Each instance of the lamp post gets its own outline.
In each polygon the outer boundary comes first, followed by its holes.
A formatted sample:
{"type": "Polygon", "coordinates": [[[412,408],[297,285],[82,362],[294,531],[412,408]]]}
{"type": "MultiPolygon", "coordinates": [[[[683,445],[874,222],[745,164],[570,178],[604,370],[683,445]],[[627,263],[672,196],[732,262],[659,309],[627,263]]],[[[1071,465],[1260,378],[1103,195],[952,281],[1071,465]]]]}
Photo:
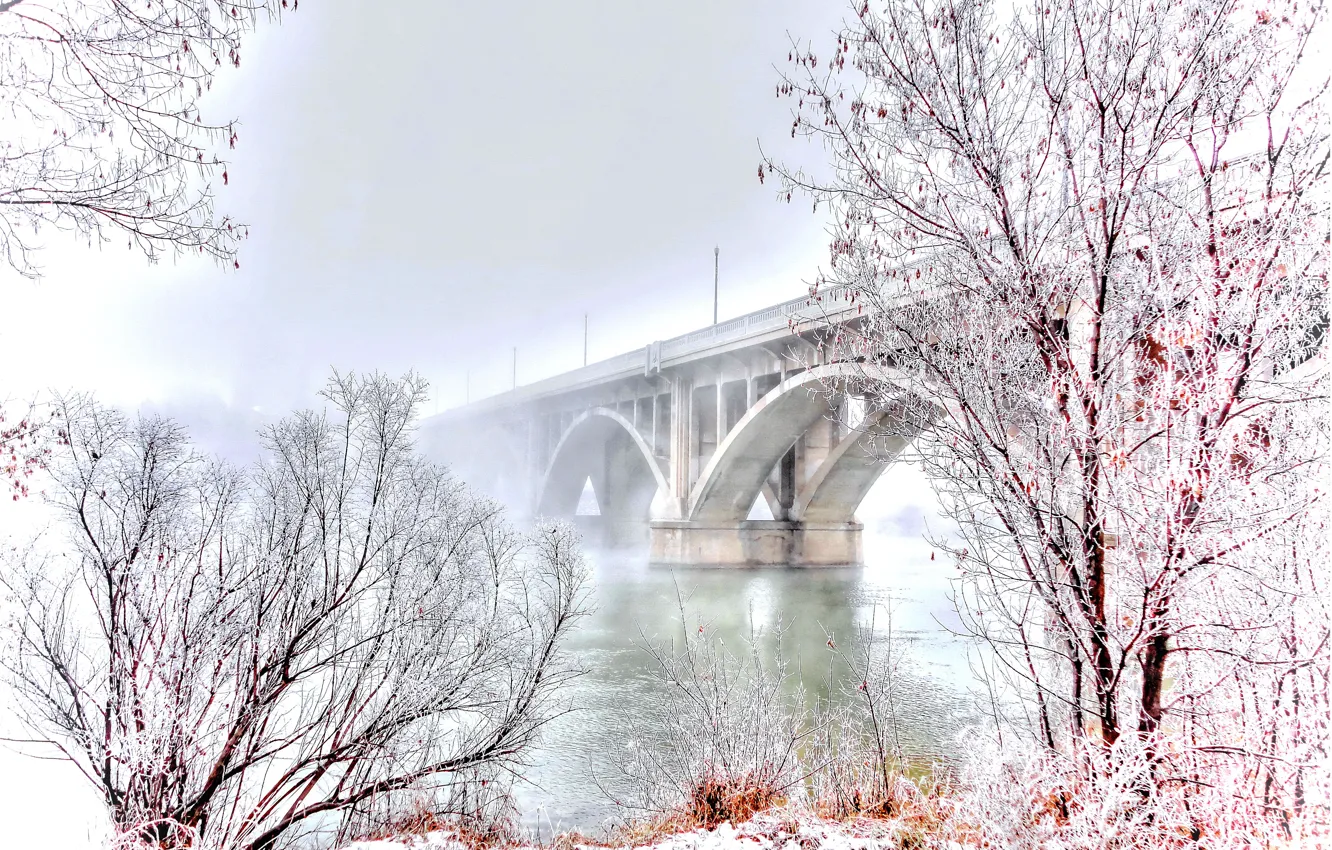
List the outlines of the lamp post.
{"type": "Polygon", "coordinates": [[[718,322],[718,297],[719,293],[718,282],[719,258],[719,246],[714,246],[714,319],[713,323],[715,326],[718,322]]]}

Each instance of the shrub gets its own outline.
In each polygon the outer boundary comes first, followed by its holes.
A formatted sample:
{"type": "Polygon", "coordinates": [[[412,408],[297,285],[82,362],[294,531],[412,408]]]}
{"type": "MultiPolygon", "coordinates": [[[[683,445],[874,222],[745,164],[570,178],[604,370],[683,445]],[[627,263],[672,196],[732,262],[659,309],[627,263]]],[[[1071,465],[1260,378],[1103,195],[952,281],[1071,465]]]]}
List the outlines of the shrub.
{"type": "Polygon", "coordinates": [[[241,471],[195,454],[179,425],[155,417],[132,421],[86,398],[64,399],[59,405],[64,430],[50,460],[52,501],[60,519],[60,552],[41,558],[30,548],[3,565],[0,580],[13,597],[5,664],[32,735],[80,768],[108,802],[113,821],[146,842],[234,850],[269,850],[294,843],[302,832],[353,828],[369,810],[392,810],[427,786],[444,812],[472,816],[467,790],[516,767],[543,725],[564,710],[560,686],[578,672],[563,653],[564,639],[584,611],[586,575],[571,530],[555,525],[524,536],[509,526],[497,505],[479,497],[414,451],[412,421],[426,388],[419,378],[334,376],[324,394],[331,410],[296,414],[264,433],[265,460],[241,471]]]}

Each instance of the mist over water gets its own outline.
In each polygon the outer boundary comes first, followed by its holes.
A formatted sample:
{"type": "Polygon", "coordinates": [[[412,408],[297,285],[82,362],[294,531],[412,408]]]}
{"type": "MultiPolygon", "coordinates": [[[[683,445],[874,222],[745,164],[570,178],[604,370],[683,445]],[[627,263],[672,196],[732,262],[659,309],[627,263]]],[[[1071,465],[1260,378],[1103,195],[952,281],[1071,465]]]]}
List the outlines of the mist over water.
{"type": "Polygon", "coordinates": [[[640,646],[646,640],[662,643],[681,638],[680,598],[684,599],[689,629],[701,622],[734,653],[745,653],[749,636],[757,632],[760,653],[771,658],[777,626],[785,624],[780,648],[810,698],[828,698],[831,672],[833,701],[849,699],[842,685],[849,673],[826,644],[830,636],[852,658],[860,650],[861,627],[874,618],[876,645],[892,636],[894,651],[904,659],[898,675],[896,709],[900,741],[907,755],[947,758],[954,733],[975,718],[970,692],[969,642],[949,631],[957,622],[949,594],[955,567],[941,555],[932,561],[925,520],[934,525],[933,501],[918,469],[908,467],[887,474],[865,505],[864,568],[665,569],[648,567],[645,553],[606,551],[588,552],[596,609],[574,633],[570,648],[588,672],[570,688],[573,710],[549,726],[515,792],[525,826],[544,835],[564,829],[595,830],[620,812],[612,801],[632,796],[614,770],[615,757],[630,744],[626,730],[633,719],[640,728],[665,697],[665,686],[652,676],[652,660],[640,646]]]}

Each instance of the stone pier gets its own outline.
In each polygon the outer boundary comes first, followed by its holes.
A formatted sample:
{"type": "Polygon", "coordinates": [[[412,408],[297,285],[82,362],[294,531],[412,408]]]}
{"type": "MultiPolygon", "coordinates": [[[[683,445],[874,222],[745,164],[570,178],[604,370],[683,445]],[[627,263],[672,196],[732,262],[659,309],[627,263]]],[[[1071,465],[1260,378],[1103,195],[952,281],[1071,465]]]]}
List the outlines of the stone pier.
{"type": "Polygon", "coordinates": [[[858,565],[862,563],[862,524],[854,521],[843,523],[808,523],[778,520],[743,520],[737,523],[716,523],[682,520],[655,520],[650,523],[650,562],[661,566],[804,566],[813,567],[858,565]]]}

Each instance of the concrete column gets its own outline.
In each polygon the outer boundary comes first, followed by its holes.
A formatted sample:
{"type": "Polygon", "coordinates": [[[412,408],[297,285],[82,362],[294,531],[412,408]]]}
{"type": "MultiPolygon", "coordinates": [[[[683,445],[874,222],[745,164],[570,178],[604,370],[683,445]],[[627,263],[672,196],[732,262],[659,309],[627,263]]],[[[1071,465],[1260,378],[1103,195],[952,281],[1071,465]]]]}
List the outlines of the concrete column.
{"type": "Polygon", "coordinates": [[[795,501],[801,488],[805,482],[807,477],[805,473],[805,456],[806,452],[805,439],[806,435],[802,434],[795,442],[791,453],[792,461],[791,484],[791,507],[794,507],[795,501]]]}
{"type": "Polygon", "coordinates": [[[804,450],[800,459],[800,467],[797,477],[798,484],[803,487],[812,477],[836,444],[835,425],[831,418],[832,410],[829,415],[817,420],[801,438],[800,442],[804,450]]]}
{"type": "Polygon", "coordinates": [[[653,391],[651,411],[652,421],[652,429],[651,433],[652,437],[651,444],[652,454],[655,459],[657,454],[658,440],[658,404],[659,394],[654,386],[653,391]]]}
{"type": "Polygon", "coordinates": [[[719,451],[726,432],[726,415],[724,393],[724,373],[719,369],[716,376],[716,416],[716,451],[719,451]]]}
{"type": "Polygon", "coordinates": [[[671,386],[670,482],[677,507],[677,515],[682,516],[690,491],[690,472],[694,434],[692,407],[693,381],[687,377],[678,374],[672,377],[671,386]]]}
{"type": "Polygon", "coordinates": [[[691,383],[688,407],[689,418],[688,422],[689,438],[689,463],[687,477],[688,487],[690,491],[699,474],[705,447],[704,436],[704,420],[707,406],[706,399],[701,398],[695,399],[696,394],[691,383]],[[697,407],[692,403],[697,400],[701,403],[697,407]]]}
{"type": "MultiPolygon", "coordinates": [[[[534,416],[527,419],[526,423],[527,437],[526,465],[528,470],[528,482],[539,482],[544,471],[542,457],[543,453],[540,449],[540,440],[542,428],[542,423],[539,417],[534,416]]],[[[533,484],[529,483],[528,487],[529,491],[533,488],[533,484]]],[[[532,501],[537,497],[533,496],[528,501],[532,501]]]]}
{"type": "Polygon", "coordinates": [[[799,440],[783,455],[778,465],[778,499],[781,510],[781,515],[778,519],[788,518],[795,502],[797,490],[797,465],[800,442],[799,440]]]}

